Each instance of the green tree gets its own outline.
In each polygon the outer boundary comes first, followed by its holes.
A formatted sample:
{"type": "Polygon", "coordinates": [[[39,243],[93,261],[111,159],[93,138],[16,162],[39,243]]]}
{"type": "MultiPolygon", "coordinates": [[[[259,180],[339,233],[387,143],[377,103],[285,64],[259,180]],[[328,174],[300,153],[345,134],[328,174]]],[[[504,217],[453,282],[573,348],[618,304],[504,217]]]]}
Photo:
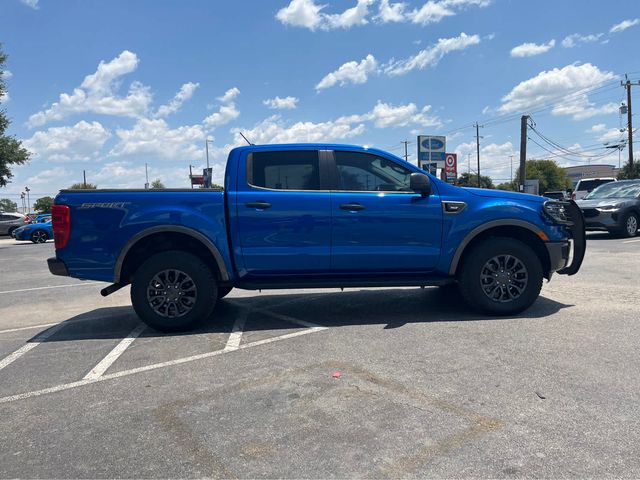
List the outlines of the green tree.
{"type": "Polygon", "coordinates": [[[159,178],[154,180],[151,183],[151,189],[162,189],[166,188],[165,186],[159,178]]]}
{"type": "MultiPolygon", "coordinates": [[[[29,160],[30,154],[22,145],[22,143],[13,136],[6,135],[5,133],[10,124],[9,120],[4,109],[0,109],[0,187],[6,186],[13,176],[10,167],[13,165],[19,165],[23,164],[29,160]]],[[[7,57],[4,53],[0,43],[0,100],[6,93],[6,86],[4,80],[4,67],[7,57]]]]}
{"type": "Polygon", "coordinates": [[[97,185],[91,183],[87,183],[80,182],[76,183],[75,183],[68,188],[73,189],[80,190],[85,189],[97,189],[97,185]]]}
{"type": "Polygon", "coordinates": [[[633,167],[632,169],[628,161],[627,161],[619,171],[617,177],[618,180],[633,179],[640,178],[640,165],[638,160],[634,160],[633,167]]]}
{"type": "Polygon", "coordinates": [[[16,212],[18,207],[17,203],[9,199],[5,198],[1,199],[0,200],[0,211],[11,212],[16,212]]]}
{"type": "Polygon", "coordinates": [[[497,189],[507,191],[518,191],[517,183],[515,182],[506,182],[500,184],[496,186],[497,189]]]}
{"type": "Polygon", "coordinates": [[[49,196],[38,198],[34,204],[34,210],[41,213],[50,213],[54,200],[53,198],[49,196]]]}
{"type": "MultiPolygon", "coordinates": [[[[467,187],[478,187],[478,178],[477,174],[470,174],[466,172],[460,175],[456,183],[458,186],[467,187]]],[[[491,178],[487,176],[480,175],[480,187],[490,189],[494,188],[494,186],[491,178]]]]}
{"type": "MultiPolygon", "coordinates": [[[[550,190],[565,190],[571,188],[572,184],[565,171],[554,160],[526,160],[526,179],[538,179],[539,183],[539,192],[543,193],[550,190]]],[[[519,167],[514,178],[519,178],[520,171],[519,167]]]]}

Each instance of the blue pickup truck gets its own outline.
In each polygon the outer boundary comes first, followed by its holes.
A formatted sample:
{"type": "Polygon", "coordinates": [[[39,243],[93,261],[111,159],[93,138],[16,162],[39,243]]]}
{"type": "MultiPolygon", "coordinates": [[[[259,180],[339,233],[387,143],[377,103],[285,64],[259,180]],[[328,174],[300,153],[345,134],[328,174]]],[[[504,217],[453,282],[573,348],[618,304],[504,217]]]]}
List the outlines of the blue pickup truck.
{"type": "Polygon", "coordinates": [[[211,317],[217,302],[234,288],[254,290],[264,289],[345,287],[454,286],[471,307],[491,315],[515,314],[529,307],[539,295],[543,278],[550,279],[554,272],[572,275],[579,270],[585,251],[584,220],[574,202],[560,202],[525,194],[452,186],[385,151],[357,146],[325,144],[255,145],[233,149],[229,154],[223,190],[203,189],[127,190],[63,190],[57,195],[52,212],[56,256],[47,260],[51,273],[112,283],[100,292],[105,296],[130,283],[133,308],[145,323],[164,332],[190,329],[211,317]]]}

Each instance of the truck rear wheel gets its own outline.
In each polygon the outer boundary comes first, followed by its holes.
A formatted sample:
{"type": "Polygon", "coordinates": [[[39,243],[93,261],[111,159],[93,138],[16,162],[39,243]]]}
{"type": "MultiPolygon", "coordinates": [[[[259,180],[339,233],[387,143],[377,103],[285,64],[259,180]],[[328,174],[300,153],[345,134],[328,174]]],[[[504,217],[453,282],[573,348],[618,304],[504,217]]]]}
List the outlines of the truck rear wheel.
{"type": "Polygon", "coordinates": [[[174,332],[192,329],[207,320],[215,307],[218,297],[218,290],[215,276],[211,269],[197,257],[189,253],[181,251],[168,251],[154,255],[144,262],[134,274],[131,287],[131,301],[138,316],[149,326],[162,332],[174,332]]]}
{"type": "Polygon", "coordinates": [[[521,241],[512,238],[494,237],[482,242],[466,253],[459,271],[459,286],[464,299],[470,307],[481,312],[494,315],[509,315],[521,312],[531,306],[538,297],[542,286],[543,272],[541,261],[534,251],[521,241]]]}

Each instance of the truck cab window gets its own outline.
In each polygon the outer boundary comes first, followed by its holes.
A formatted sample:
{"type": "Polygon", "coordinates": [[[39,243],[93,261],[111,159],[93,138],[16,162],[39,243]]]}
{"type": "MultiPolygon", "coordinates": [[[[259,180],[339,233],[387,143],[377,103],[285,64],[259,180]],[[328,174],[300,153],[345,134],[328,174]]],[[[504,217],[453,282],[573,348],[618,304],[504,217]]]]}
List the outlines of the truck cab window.
{"type": "Polygon", "coordinates": [[[319,190],[319,164],[317,151],[272,151],[270,152],[254,152],[251,162],[249,183],[254,186],[278,190],[319,190]]]}
{"type": "Polygon", "coordinates": [[[335,155],[337,168],[340,181],[340,190],[351,191],[405,191],[410,192],[410,177],[411,171],[392,161],[376,155],[358,152],[336,151],[335,155]]]}

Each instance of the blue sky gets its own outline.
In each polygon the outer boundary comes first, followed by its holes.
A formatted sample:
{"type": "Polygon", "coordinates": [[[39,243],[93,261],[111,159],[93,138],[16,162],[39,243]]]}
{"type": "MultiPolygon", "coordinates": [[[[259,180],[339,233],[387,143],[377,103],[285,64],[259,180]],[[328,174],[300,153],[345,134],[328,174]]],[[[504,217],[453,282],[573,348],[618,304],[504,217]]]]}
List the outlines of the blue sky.
{"type": "Polygon", "coordinates": [[[520,115],[531,113],[538,131],[570,152],[560,152],[533,133],[529,147],[529,158],[554,158],[564,165],[619,162],[617,151],[603,149],[603,144],[621,139],[619,105],[626,95],[619,81],[626,72],[634,80],[640,79],[640,60],[631,52],[640,42],[640,4],[636,1],[404,0],[262,0],[232,2],[195,0],[3,0],[0,4],[0,39],[9,58],[5,75],[9,95],[2,102],[13,122],[10,130],[35,154],[28,165],[16,168],[13,181],[0,194],[15,199],[27,184],[34,198],[52,193],[86,177],[101,187],[143,187],[145,161],[151,178],[160,178],[167,186],[188,187],[188,165],[205,166],[204,138],[211,138],[210,157],[215,179],[221,180],[228,149],[244,143],[238,132],[242,131],[255,143],[327,141],[370,145],[403,154],[402,140],[410,140],[410,160],[416,161],[416,134],[447,135],[447,151],[458,152],[465,172],[469,153],[475,170],[474,122],[480,122],[482,173],[491,175],[498,183],[510,177],[510,155],[518,160],[520,115]]]}

